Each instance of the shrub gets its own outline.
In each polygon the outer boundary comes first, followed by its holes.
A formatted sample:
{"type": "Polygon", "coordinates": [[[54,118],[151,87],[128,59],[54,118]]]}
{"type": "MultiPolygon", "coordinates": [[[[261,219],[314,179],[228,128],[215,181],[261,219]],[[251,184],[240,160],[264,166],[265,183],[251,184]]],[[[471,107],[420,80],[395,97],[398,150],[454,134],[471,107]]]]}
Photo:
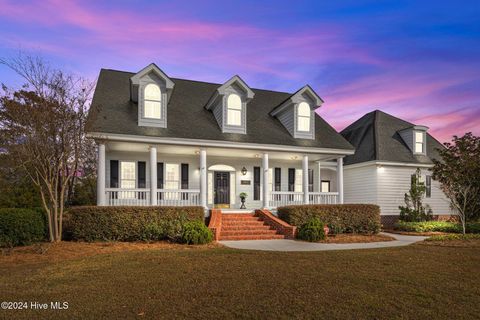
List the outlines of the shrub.
{"type": "Polygon", "coordinates": [[[460,240],[480,240],[480,234],[450,234],[446,235],[438,235],[432,236],[424,240],[427,241],[441,241],[460,240]]]}
{"type": "Polygon", "coordinates": [[[125,206],[109,207],[88,206],[72,208],[67,212],[64,227],[66,237],[74,240],[95,241],[133,241],[144,240],[142,241],[168,239],[178,241],[182,235],[183,225],[189,221],[204,221],[204,211],[202,207],[129,207],[125,206]]]}
{"type": "Polygon", "coordinates": [[[298,231],[297,238],[308,241],[312,242],[316,242],[325,239],[326,237],[324,230],[324,223],[319,220],[321,219],[314,217],[308,220],[305,224],[301,225],[298,231]]]}
{"type": "MultiPolygon", "coordinates": [[[[395,224],[395,229],[400,231],[415,232],[434,232],[457,233],[462,233],[462,228],[460,224],[454,222],[440,221],[413,222],[408,222],[400,221],[395,224]]],[[[466,228],[467,233],[480,233],[480,223],[478,222],[476,223],[467,223],[466,228]]]]}
{"type": "Polygon", "coordinates": [[[11,247],[31,244],[35,242],[46,240],[46,223],[43,211],[35,209],[11,208],[2,208],[0,211],[0,247],[11,247]]]}
{"type": "Polygon", "coordinates": [[[377,205],[361,204],[340,204],[336,205],[305,205],[278,207],[278,214],[279,218],[292,225],[299,226],[303,225],[311,218],[316,217],[327,224],[332,234],[345,233],[378,233],[381,227],[380,220],[380,209],[377,205]]]}
{"type": "Polygon", "coordinates": [[[184,224],[181,239],[182,242],[188,244],[205,244],[210,243],[213,239],[213,235],[211,231],[203,222],[199,221],[192,221],[184,224]]]}

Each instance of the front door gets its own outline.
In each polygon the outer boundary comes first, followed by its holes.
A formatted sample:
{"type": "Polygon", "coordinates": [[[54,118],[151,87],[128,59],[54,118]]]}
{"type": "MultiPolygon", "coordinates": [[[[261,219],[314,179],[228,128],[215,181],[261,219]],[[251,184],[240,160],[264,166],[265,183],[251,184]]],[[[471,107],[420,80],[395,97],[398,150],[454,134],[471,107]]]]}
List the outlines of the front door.
{"type": "Polygon", "coordinates": [[[230,204],[230,172],[216,171],[214,173],[214,204],[216,208],[229,208],[230,204]]]}

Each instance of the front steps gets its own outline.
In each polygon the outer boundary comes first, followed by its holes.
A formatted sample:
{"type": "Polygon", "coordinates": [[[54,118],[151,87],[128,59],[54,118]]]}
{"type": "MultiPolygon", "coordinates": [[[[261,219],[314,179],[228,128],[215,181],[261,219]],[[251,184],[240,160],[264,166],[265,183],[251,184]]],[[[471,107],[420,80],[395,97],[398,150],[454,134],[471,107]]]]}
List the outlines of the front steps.
{"type": "Polygon", "coordinates": [[[285,239],[284,235],[280,234],[272,227],[264,222],[261,218],[250,213],[221,213],[221,228],[219,240],[256,240],[279,239],[285,239]]]}

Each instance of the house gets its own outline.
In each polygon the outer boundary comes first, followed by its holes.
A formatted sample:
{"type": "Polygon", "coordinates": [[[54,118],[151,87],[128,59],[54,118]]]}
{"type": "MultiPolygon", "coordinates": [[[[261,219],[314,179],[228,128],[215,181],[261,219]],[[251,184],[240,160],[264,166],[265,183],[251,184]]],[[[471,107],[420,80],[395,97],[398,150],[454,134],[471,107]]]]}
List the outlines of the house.
{"type": "Polygon", "coordinates": [[[247,193],[246,207],[250,209],[269,208],[292,204],[343,203],[343,158],[354,153],[353,146],[314,111],[324,102],[308,84],[291,93],[250,88],[239,76],[234,76],[222,84],[171,78],[153,63],[136,73],[101,69],[87,122],[87,134],[98,143],[98,168],[97,197],[98,205],[106,206],[117,205],[200,205],[207,209],[216,208],[238,209],[241,205],[239,193],[247,193]]]}
{"type": "Polygon", "coordinates": [[[424,203],[430,205],[434,215],[441,217],[450,216],[451,212],[448,199],[441,190],[438,182],[432,179],[429,169],[433,167],[432,159],[438,159],[439,155],[437,150],[444,147],[428,133],[428,127],[413,124],[378,110],[365,115],[344,129],[341,133],[355,148],[355,154],[346,157],[344,163],[344,193],[345,203],[368,203],[380,205],[381,211],[381,216],[383,225],[391,225],[399,219],[399,206],[404,205],[404,194],[409,191],[413,175],[417,168],[421,169],[422,179],[426,186],[426,195],[424,203]]]}

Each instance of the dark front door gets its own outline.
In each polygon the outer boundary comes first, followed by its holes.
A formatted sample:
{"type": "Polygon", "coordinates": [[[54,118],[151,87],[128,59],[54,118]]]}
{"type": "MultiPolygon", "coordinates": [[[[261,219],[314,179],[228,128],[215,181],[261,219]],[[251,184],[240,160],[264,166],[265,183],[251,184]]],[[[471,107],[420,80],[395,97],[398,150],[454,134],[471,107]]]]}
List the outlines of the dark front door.
{"type": "Polygon", "coordinates": [[[215,195],[214,200],[214,204],[223,205],[230,205],[230,172],[214,172],[214,189],[215,195]]]}

